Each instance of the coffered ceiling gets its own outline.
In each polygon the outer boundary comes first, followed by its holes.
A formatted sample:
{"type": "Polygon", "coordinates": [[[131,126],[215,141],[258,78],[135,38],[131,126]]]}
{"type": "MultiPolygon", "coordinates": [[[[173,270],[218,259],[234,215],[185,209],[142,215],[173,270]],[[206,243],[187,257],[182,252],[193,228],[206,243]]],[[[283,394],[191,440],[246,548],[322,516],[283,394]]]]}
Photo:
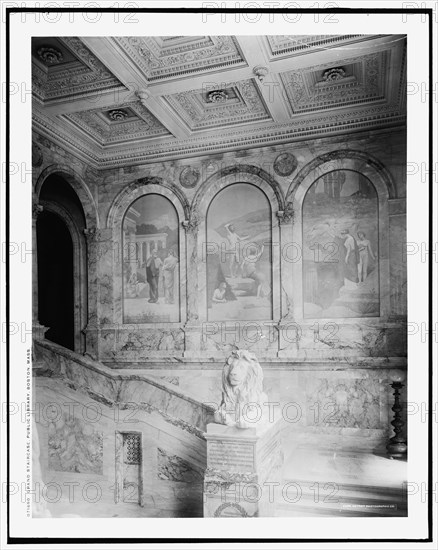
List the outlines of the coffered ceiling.
{"type": "Polygon", "coordinates": [[[381,129],[405,124],[406,98],[405,37],[400,35],[369,35],[277,36],[170,36],[148,37],[37,37],[32,42],[33,77],[33,108],[34,130],[64,145],[95,167],[105,168],[293,141],[368,129],[381,129]]]}

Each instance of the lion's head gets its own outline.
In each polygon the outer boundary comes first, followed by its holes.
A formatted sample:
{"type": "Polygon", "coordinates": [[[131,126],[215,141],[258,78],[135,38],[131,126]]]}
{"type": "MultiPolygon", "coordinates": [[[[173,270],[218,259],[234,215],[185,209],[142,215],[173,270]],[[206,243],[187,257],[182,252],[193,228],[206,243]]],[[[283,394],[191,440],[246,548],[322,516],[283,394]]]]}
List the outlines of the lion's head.
{"type": "Polygon", "coordinates": [[[222,377],[223,392],[228,398],[231,403],[238,402],[243,403],[252,402],[258,403],[263,390],[263,372],[255,355],[247,350],[238,350],[231,353],[224,366],[222,377]]]}
{"type": "Polygon", "coordinates": [[[255,355],[247,350],[238,350],[233,352],[227,360],[224,366],[222,376],[222,402],[220,408],[215,416],[216,421],[227,424],[234,424],[232,417],[238,417],[242,411],[245,411],[249,405],[255,406],[259,406],[266,398],[263,393],[263,371],[255,355]]]}

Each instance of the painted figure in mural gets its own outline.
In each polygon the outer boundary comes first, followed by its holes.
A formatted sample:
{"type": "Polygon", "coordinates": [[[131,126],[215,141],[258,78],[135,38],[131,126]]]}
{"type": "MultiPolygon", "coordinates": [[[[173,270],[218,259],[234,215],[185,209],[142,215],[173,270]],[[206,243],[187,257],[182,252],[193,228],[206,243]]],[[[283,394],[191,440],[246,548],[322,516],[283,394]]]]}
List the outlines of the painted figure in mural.
{"type": "Polygon", "coordinates": [[[167,256],[164,260],[163,265],[164,290],[165,298],[165,303],[170,304],[174,304],[174,297],[175,275],[175,270],[178,263],[175,252],[174,248],[170,248],[167,256]]]}
{"type": "Polygon", "coordinates": [[[158,290],[159,278],[160,274],[160,270],[162,266],[162,260],[158,257],[158,253],[156,249],[154,249],[151,256],[149,258],[146,263],[146,278],[149,285],[149,303],[156,303],[159,297],[158,290]]]}
{"type": "Polygon", "coordinates": [[[227,287],[226,282],[221,282],[218,288],[216,288],[214,292],[212,297],[212,301],[215,303],[227,303],[226,295],[227,287]]]}
{"type": "Polygon", "coordinates": [[[352,286],[347,282],[356,283],[358,282],[358,280],[359,249],[355,238],[350,233],[348,229],[343,229],[341,232],[341,239],[343,239],[343,245],[345,249],[344,263],[343,267],[344,271],[344,282],[345,286],[352,286]]]}
{"type": "Polygon", "coordinates": [[[366,237],[365,233],[360,230],[357,234],[357,243],[359,251],[358,277],[359,283],[364,282],[368,275],[368,271],[369,257],[374,261],[375,257],[372,250],[370,242],[366,237]]]}
{"type": "Polygon", "coordinates": [[[255,293],[258,299],[270,296],[270,289],[267,283],[265,274],[258,268],[257,264],[264,251],[264,245],[262,244],[259,246],[254,243],[247,247],[247,250],[241,263],[241,269],[242,277],[245,278],[253,279],[255,283],[256,289],[255,293]]]}
{"type": "Polygon", "coordinates": [[[222,282],[225,286],[225,291],[224,298],[227,302],[236,301],[236,297],[232,291],[231,287],[226,281],[222,268],[219,255],[217,254],[213,254],[208,257],[207,268],[207,304],[210,309],[214,303],[212,298],[215,290],[220,288],[222,282]]]}
{"type": "Polygon", "coordinates": [[[230,246],[230,251],[226,251],[230,254],[230,277],[235,278],[238,276],[238,272],[241,265],[240,242],[248,239],[249,236],[240,237],[235,231],[234,225],[230,223],[225,224],[225,228],[227,232],[227,236],[230,246]]]}
{"type": "Polygon", "coordinates": [[[222,401],[214,416],[215,422],[240,428],[258,427],[264,418],[262,413],[263,403],[267,403],[267,397],[263,390],[263,372],[255,355],[247,350],[238,350],[231,353],[224,366],[222,376],[222,401]]]}
{"type": "Polygon", "coordinates": [[[128,282],[128,286],[127,293],[128,297],[137,297],[139,293],[139,289],[140,285],[138,280],[136,271],[133,271],[130,276],[128,282]]]}

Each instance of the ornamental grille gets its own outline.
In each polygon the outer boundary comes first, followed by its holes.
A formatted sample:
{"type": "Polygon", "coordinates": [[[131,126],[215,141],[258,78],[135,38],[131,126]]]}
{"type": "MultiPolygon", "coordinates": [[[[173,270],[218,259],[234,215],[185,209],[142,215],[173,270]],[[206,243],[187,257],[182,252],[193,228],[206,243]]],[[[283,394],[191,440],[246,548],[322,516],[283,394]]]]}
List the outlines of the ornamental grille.
{"type": "Polygon", "coordinates": [[[141,464],[141,434],[124,434],[124,460],[125,464],[141,464]]]}

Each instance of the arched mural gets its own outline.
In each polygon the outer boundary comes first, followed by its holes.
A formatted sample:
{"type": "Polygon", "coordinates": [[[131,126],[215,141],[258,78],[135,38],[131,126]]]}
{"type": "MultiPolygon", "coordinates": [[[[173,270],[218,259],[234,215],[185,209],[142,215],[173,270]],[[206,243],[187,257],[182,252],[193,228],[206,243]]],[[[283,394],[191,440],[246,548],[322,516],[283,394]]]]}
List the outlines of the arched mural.
{"type": "Polygon", "coordinates": [[[132,323],[180,322],[179,248],[179,230],[178,215],[174,206],[167,198],[157,194],[149,194],[135,200],[128,209],[124,217],[122,230],[123,236],[123,323],[132,323]]]}
{"type": "Polygon", "coordinates": [[[308,318],[335,318],[380,316],[379,283],[379,255],[378,198],[375,188],[368,178],[357,172],[349,170],[335,170],[317,179],[308,190],[304,199],[302,220],[303,226],[303,274],[304,296],[304,316],[308,318]]]}
{"type": "Polygon", "coordinates": [[[273,315],[272,300],[272,260],[271,207],[265,194],[255,186],[247,183],[235,183],[219,191],[210,204],[207,215],[207,241],[206,245],[207,277],[207,318],[211,321],[224,320],[271,320],[273,315]]]}

